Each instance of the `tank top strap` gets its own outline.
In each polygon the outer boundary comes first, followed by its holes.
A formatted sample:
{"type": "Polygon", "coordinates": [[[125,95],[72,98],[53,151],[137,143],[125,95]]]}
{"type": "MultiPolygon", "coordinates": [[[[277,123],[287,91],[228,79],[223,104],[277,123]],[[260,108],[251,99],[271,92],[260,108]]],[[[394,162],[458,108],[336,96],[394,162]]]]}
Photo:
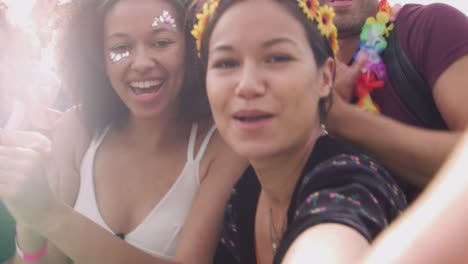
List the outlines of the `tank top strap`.
{"type": "Polygon", "coordinates": [[[85,178],[92,177],[92,169],[96,153],[104,138],[108,132],[110,128],[110,124],[103,129],[101,131],[94,134],[87,150],[82,158],[80,171],[81,178],[85,178]],[[84,173],[84,171],[90,171],[90,173],[84,173]]]}
{"type": "Polygon", "coordinates": [[[111,125],[107,125],[100,133],[95,134],[95,135],[92,140],[91,144],[91,148],[92,148],[96,150],[100,145],[110,129],[111,125]]]}
{"type": "Polygon", "coordinates": [[[193,161],[194,159],[194,150],[196,141],[196,137],[198,128],[198,124],[197,123],[193,123],[191,129],[189,141],[187,152],[187,160],[189,161],[193,161]]]}
{"type": "Polygon", "coordinates": [[[200,161],[201,160],[208,145],[212,136],[214,133],[216,129],[216,125],[214,123],[211,127],[203,140],[202,144],[198,152],[195,160],[198,161],[200,161]]]}

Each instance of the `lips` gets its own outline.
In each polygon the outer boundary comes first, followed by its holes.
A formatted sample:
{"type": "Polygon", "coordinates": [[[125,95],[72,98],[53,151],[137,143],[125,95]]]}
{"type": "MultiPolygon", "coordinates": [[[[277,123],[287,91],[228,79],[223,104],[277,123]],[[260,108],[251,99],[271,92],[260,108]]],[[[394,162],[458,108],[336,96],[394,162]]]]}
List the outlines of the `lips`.
{"type": "Polygon", "coordinates": [[[264,128],[274,119],[275,115],[269,112],[257,110],[247,110],[243,111],[239,111],[232,115],[234,121],[235,127],[239,129],[244,132],[250,133],[263,131],[264,128]]]}
{"type": "Polygon", "coordinates": [[[130,89],[137,95],[153,93],[157,92],[161,87],[164,82],[165,81],[159,80],[145,80],[143,81],[133,81],[129,83],[130,89]]]}
{"type": "Polygon", "coordinates": [[[128,85],[134,96],[135,100],[141,103],[150,103],[154,102],[158,98],[163,87],[166,81],[161,79],[148,79],[146,80],[141,80],[129,81],[128,85]]]}
{"type": "Polygon", "coordinates": [[[270,113],[264,111],[256,110],[245,110],[247,111],[242,111],[236,112],[233,116],[234,119],[241,122],[253,122],[260,121],[266,119],[272,118],[274,115],[270,113]]]}

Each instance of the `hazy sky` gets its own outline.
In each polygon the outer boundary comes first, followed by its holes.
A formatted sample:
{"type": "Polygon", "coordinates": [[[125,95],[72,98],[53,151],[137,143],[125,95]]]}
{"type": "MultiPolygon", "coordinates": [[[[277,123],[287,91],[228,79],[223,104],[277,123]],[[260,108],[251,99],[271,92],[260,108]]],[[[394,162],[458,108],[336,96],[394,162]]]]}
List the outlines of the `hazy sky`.
{"type": "Polygon", "coordinates": [[[399,3],[403,4],[408,3],[414,3],[427,4],[437,2],[445,3],[453,6],[457,8],[463,12],[468,15],[468,1],[464,0],[388,0],[391,4],[395,3],[399,3]]]}

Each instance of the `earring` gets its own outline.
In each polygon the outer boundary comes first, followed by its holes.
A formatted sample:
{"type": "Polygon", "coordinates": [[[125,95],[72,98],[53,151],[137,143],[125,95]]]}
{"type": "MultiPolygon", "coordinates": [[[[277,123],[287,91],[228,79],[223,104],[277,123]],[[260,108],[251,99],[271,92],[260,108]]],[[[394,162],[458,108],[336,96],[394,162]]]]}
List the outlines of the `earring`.
{"type": "Polygon", "coordinates": [[[322,132],[321,130],[321,135],[324,136],[328,135],[328,131],[326,129],[325,124],[321,124],[321,128],[322,132]]]}

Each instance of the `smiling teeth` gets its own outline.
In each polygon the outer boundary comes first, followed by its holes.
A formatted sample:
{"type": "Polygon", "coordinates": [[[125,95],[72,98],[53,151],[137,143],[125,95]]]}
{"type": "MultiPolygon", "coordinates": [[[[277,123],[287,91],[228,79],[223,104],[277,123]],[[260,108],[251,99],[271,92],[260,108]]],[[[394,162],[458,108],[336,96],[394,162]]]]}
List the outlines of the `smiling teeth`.
{"type": "Polygon", "coordinates": [[[163,82],[161,81],[143,81],[139,82],[131,82],[130,85],[135,88],[142,89],[147,89],[156,86],[160,85],[163,82]]]}

